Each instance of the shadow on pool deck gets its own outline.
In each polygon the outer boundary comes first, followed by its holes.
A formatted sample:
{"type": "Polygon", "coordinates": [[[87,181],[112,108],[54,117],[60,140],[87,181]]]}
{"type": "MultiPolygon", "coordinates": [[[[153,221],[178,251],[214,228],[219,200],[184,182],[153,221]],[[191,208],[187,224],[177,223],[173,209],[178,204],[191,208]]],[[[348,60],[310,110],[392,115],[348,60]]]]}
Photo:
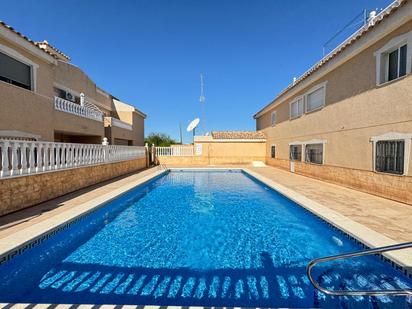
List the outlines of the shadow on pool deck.
{"type": "MultiPolygon", "coordinates": [[[[306,267],[297,265],[286,267],[274,267],[268,253],[263,252],[261,256],[264,267],[256,269],[235,269],[195,270],[188,268],[169,269],[165,268],[122,267],[93,264],[83,264],[64,262],[51,270],[38,281],[34,282],[29,293],[4,296],[5,290],[0,291],[0,301],[12,302],[90,304],[141,304],[189,306],[225,306],[270,307],[276,306],[299,307],[326,307],[345,306],[364,308],[370,306],[374,308],[400,306],[408,306],[406,298],[346,298],[326,297],[314,290],[305,274],[306,267]]],[[[365,287],[364,279],[369,281],[369,286],[385,288],[399,288],[398,284],[387,277],[375,275],[366,278],[361,275],[345,275],[345,279],[336,272],[323,272],[322,277],[325,284],[330,287],[343,288],[342,282],[356,288],[365,287]]]]}

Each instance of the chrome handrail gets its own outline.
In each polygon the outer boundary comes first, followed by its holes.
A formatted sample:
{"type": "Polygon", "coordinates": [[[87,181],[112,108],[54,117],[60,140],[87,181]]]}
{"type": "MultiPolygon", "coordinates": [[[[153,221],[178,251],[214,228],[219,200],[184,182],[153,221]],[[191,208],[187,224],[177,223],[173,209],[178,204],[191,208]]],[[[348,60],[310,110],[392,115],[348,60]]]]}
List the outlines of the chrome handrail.
{"type": "Polygon", "coordinates": [[[312,276],[311,271],[315,265],[321,263],[330,261],[374,254],[390,251],[404,249],[412,247],[412,242],[408,242],[395,245],[386,246],[382,247],[349,253],[319,258],[310,261],[307,267],[307,275],[310,281],[315,288],[324,293],[328,295],[341,296],[373,296],[384,295],[403,296],[412,295],[412,289],[381,290],[329,290],[320,286],[320,285],[312,276]]]}

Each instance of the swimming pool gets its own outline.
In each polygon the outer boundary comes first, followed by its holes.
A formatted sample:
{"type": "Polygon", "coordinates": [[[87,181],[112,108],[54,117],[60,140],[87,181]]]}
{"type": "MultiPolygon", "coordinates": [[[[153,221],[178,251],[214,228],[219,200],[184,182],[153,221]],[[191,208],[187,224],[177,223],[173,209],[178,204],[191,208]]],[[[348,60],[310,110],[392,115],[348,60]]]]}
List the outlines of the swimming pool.
{"type": "MultiPolygon", "coordinates": [[[[410,308],[411,300],[405,297],[334,297],[326,296],[314,290],[305,274],[306,265],[313,258],[362,249],[360,245],[292,201],[240,171],[172,171],[130,191],[80,219],[51,237],[0,266],[0,302],[112,304],[128,304],[275,307],[410,308]]],[[[377,257],[363,257],[319,266],[314,273],[324,286],[344,289],[411,288],[411,280],[377,257]]]]}

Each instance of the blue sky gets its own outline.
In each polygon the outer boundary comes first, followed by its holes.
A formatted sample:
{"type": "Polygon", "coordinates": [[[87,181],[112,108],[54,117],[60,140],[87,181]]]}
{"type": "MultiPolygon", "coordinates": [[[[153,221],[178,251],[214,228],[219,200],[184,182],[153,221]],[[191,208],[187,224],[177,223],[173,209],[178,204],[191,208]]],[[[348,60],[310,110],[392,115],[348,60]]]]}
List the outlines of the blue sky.
{"type": "MultiPolygon", "coordinates": [[[[200,120],[207,130],[255,130],[253,114],[270,101],[297,76],[301,74],[322,57],[322,44],[364,9],[382,8],[389,4],[388,0],[327,1],[323,0],[299,1],[251,0],[161,0],[109,1],[88,0],[58,1],[53,0],[7,1],[0,0],[1,10],[0,19],[34,40],[46,40],[70,56],[73,63],[79,66],[101,87],[124,101],[133,105],[147,114],[146,132],[165,132],[178,139],[180,122],[184,130],[191,119],[202,116],[199,101],[199,74],[203,73],[205,77],[205,118],[200,120]]],[[[189,141],[190,135],[184,132],[184,141],[189,141]]]]}

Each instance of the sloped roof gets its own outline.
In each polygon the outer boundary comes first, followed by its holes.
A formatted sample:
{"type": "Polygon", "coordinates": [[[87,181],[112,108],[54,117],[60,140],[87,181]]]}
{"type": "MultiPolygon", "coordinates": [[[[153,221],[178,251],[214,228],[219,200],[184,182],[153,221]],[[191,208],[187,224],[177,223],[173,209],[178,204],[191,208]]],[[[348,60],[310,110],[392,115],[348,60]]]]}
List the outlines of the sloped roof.
{"type": "MultiPolygon", "coordinates": [[[[62,57],[67,61],[71,60],[70,59],[70,57],[65,54],[61,51],[52,45],[46,40],[39,42],[35,42],[36,45],[42,49],[48,52],[49,52],[48,49],[49,48],[54,51],[54,52],[62,57]]],[[[52,54],[54,53],[52,52],[51,52],[52,54]]],[[[53,55],[54,57],[56,56],[54,55],[53,55]]]]}
{"type": "Polygon", "coordinates": [[[254,115],[256,119],[258,115],[277,101],[277,99],[290,90],[294,88],[329,62],[338,56],[346,49],[372,30],[385,19],[390,15],[394,13],[398,8],[405,4],[409,0],[395,0],[386,8],[382,11],[371,21],[357,31],[318,62],[277,95],[270,103],[266,105],[254,115]]]}
{"type": "MultiPolygon", "coordinates": [[[[4,22],[0,20],[0,25],[6,28],[25,40],[35,46],[42,51],[56,59],[57,59],[56,55],[55,55],[51,52],[45,49],[40,47],[40,44],[44,42],[36,42],[32,40],[15,29],[9,25],[4,22]]],[[[54,47],[49,44],[48,44],[52,50],[53,48],[53,50],[58,53],[69,60],[69,57],[54,47]]]]}
{"type": "Polygon", "coordinates": [[[249,131],[215,131],[211,133],[211,134],[214,139],[264,139],[266,138],[263,132],[249,131]]]}

